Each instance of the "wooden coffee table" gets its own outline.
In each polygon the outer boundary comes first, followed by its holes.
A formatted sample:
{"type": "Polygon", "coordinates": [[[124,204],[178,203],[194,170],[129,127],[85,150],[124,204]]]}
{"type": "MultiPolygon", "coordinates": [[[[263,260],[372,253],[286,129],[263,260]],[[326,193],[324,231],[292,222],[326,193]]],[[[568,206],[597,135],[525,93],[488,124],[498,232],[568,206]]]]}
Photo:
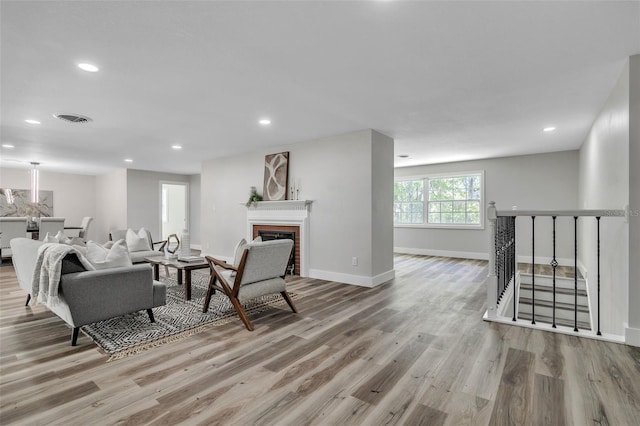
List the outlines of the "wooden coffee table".
{"type": "Polygon", "coordinates": [[[191,271],[193,270],[209,268],[208,264],[205,260],[197,262],[182,262],[175,258],[166,258],[163,256],[154,256],[143,259],[148,263],[152,264],[154,269],[154,279],[159,281],[159,269],[160,265],[177,269],[177,277],[178,285],[183,285],[183,280],[182,273],[184,270],[185,277],[184,284],[185,300],[191,300],[191,271]]]}

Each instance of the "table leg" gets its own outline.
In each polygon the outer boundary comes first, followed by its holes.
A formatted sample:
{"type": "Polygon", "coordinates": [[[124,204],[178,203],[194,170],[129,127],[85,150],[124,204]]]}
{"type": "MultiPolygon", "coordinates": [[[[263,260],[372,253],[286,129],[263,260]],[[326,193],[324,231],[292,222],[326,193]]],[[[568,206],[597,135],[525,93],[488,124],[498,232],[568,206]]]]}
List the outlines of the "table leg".
{"type": "Polygon", "coordinates": [[[178,285],[182,285],[183,283],[183,281],[182,270],[178,269],[177,270],[177,279],[178,285]]]}
{"type": "Polygon", "coordinates": [[[153,265],[154,273],[154,280],[159,281],[159,264],[155,264],[153,265]]]}
{"type": "Polygon", "coordinates": [[[191,270],[185,270],[185,300],[191,300],[191,270]]]}

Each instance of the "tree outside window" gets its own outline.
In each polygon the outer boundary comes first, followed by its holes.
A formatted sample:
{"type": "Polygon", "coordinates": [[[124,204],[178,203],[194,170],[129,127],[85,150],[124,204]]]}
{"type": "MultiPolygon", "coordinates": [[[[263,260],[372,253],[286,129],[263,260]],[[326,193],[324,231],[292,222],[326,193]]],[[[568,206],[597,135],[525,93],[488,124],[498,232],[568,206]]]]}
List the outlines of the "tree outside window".
{"type": "Polygon", "coordinates": [[[468,173],[455,176],[427,176],[417,179],[395,181],[394,191],[394,224],[419,225],[464,226],[477,227],[481,226],[482,217],[480,208],[482,203],[482,172],[468,173]]]}

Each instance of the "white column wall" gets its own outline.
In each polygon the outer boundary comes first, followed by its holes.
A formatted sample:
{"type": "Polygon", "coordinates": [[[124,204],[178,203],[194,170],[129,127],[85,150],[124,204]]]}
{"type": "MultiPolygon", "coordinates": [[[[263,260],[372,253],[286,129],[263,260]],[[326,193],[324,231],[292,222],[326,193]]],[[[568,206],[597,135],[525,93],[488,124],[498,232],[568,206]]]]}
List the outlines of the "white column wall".
{"type": "MultiPolygon", "coordinates": [[[[622,209],[629,201],[629,68],[627,64],[591,129],[580,150],[580,209],[622,209]]],[[[601,302],[600,316],[602,332],[618,335],[624,335],[624,327],[629,311],[628,298],[629,292],[629,226],[620,219],[603,217],[601,227],[601,302]]],[[[597,318],[597,252],[595,220],[584,220],[580,226],[579,247],[579,255],[587,280],[593,318],[597,318]]]]}
{"type": "Polygon", "coordinates": [[[629,274],[628,323],[625,331],[627,343],[636,346],[640,346],[640,260],[640,213],[640,55],[635,55],[630,58],[630,69],[629,73],[630,89],[629,115],[630,119],[629,138],[629,204],[630,208],[629,229],[629,274]]]}

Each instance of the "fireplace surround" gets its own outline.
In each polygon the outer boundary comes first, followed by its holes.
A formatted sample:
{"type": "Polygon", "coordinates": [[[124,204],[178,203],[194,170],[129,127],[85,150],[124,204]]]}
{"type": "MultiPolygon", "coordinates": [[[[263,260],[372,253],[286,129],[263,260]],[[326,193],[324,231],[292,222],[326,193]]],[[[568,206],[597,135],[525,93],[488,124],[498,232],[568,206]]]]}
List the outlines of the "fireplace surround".
{"type": "Polygon", "coordinates": [[[294,242],[295,250],[295,257],[294,261],[295,273],[303,277],[307,277],[309,272],[309,227],[311,200],[287,200],[285,201],[267,201],[259,202],[254,205],[247,208],[247,237],[250,240],[257,236],[260,229],[264,231],[270,231],[295,232],[295,238],[294,242]]]}

